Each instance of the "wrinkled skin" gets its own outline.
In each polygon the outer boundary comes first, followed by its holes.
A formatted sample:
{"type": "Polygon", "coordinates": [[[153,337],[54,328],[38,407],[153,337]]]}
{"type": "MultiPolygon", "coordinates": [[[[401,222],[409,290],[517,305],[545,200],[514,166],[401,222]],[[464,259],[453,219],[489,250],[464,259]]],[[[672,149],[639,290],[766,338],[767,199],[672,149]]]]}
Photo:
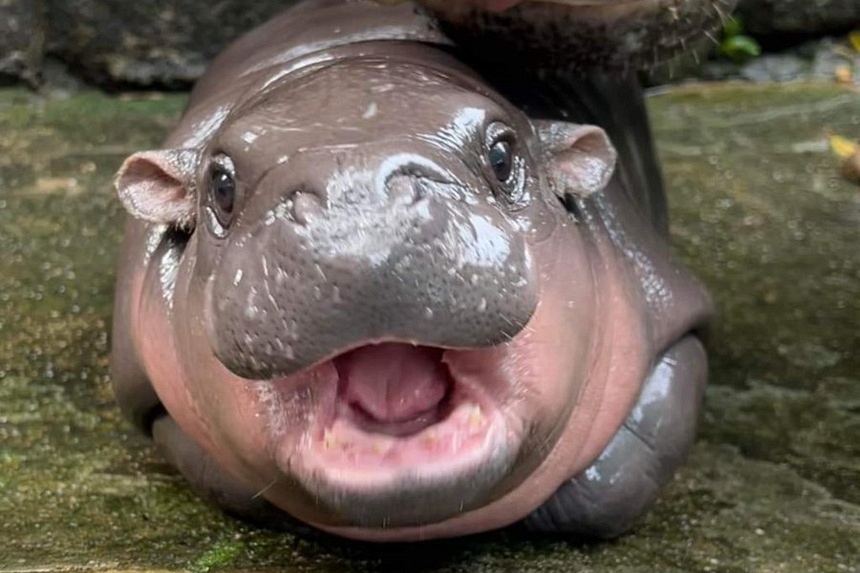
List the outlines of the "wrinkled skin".
{"type": "Polygon", "coordinates": [[[446,31],[462,45],[477,50],[485,49],[487,43],[500,45],[504,51],[512,50],[526,54],[529,61],[556,68],[571,67],[581,69],[626,70],[655,64],[667,57],[689,49],[700,39],[717,30],[727,18],[737,0],[429,0],[420,1],[439,15],[446,21],[446,31]]]}
{"type": "Polygon", "coordinates": [[[706,372],[705,353],[697,337],[710,312],[710,301],[701,286],[669,256],[662,231],[666,221],[640,97],[632,83],[584,79],[536,98],[529,82],[507,85],[489,68],[484,78],[461,62],[455,45],[413,7],[316,0],[302,3],[240,40],[217,60],[193,92],[188,109],[162,148],[127,158],[116,179],[119,196],[130,213],[118,283],[111,361],[121,408],[199,490],[229,510],[277,526],[299,521],[338,535],[376,541],[448,537],[499,528],[521,520],[538,530],[614,536],[630,526],[673,472],[691,443],[706,372]],[[582,120],[604,123],[619,154],[601,129],[582,120]]]}

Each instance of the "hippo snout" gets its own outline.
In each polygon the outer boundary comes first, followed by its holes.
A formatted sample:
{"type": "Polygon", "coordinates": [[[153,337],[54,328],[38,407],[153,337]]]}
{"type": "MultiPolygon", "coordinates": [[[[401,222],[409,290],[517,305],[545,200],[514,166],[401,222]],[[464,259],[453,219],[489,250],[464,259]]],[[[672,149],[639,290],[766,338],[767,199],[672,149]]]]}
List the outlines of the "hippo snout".
{"type": "Polygon", "coordinates": [[[526,325],[536,308],[538,295],[535,266],[523,236],[476,182],[465,183],[435,167],[433,161],[413,155],[387,156],[382,159],[344,162],[338,155],[306,154],[272,171],[258,184],[243,211],[243,218],[226,239],[207,290],[209,334],[216,357],[229,369],[244,378],[263,379],[289,375],[342,352],[369,343],[394,341],[449,348],[473,348],[493,346],[511,339],[526,325]]]}

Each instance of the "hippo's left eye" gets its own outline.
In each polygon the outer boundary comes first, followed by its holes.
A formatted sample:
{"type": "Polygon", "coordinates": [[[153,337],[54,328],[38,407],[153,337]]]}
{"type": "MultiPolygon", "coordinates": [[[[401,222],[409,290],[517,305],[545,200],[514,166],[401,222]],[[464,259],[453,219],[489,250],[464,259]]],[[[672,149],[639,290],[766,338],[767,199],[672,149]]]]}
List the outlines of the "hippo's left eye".
{"type": "Polygon", "coordinates": [[[513,153],[511,144],[507,141],[503,140],[499,140],[493,144],[489,150],[488,157],[490,165],[495,175],[499,182],[503,183],[509,180],[513,170],[513,153]]]}

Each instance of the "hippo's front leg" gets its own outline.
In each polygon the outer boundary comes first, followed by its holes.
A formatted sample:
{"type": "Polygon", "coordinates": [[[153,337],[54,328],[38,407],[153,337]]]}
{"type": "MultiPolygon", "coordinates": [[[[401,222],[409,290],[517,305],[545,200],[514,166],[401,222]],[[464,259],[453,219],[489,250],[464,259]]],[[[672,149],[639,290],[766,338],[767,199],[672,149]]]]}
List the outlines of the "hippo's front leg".
{"type": "Polygon", "coordinates": [[[683,461],[694,440],[699,408],[707,380],[707,358],[704,348],[696,336],[690,335],[681,340],[662,356],[643,386],[637,403],[616,435],[597,460],[586,470],[562,485],[550,499],[524,521],[526,527],[543,532],[568,533],[607,538],[614,537],[625,532],[656,498],[660,489],[666,484],[683,461]]]}

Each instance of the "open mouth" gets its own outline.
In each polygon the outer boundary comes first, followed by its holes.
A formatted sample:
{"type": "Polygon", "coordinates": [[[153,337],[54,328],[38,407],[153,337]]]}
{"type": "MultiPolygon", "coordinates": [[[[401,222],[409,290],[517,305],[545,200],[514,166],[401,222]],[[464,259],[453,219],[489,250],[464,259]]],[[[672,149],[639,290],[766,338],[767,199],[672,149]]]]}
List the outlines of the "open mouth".
{"type": "Polygon", "coordinates": [[[509,429],[501,409],[501,397],[505,383],[495,368],[497,361],[483,356],[493,350],[453,350],[400,343],[380,343],[355,348],[313,368],[318,373],[312,377],[318,389],[314,416],[300,450],[291,452],[290,467],[305,484],[319,495],[329,490],[337,496],[379,494],[384,491],[425,490],[452,487],[458,482],[477,477],[478,481],[496,482],[504,473],[511,458],[509,429]]]}
{"type": "Polygon", "coordinates": [[[359,348],[334,358],[339,380],[336,418],[368,434],[405,438],[419,433],[446,418],[450,413],[455,384],[442,359],[443,349],[390,343],[359,348]]]}
{"type": "Polygon", "coordinates": [[[349,468],[355,470],[392,472],[445,462],[449,463],[482,447],[499,412],[496,403],[489,397],[489,389],[469,375],[456,376],[454,359],[458,351],[400,343],[385,343],[360,347],[335,357],[331,362],[337,373],[337,389],[330,415],[319,418],[313,432],[312,451],[326,460],[327,467],[349,468]]]}

